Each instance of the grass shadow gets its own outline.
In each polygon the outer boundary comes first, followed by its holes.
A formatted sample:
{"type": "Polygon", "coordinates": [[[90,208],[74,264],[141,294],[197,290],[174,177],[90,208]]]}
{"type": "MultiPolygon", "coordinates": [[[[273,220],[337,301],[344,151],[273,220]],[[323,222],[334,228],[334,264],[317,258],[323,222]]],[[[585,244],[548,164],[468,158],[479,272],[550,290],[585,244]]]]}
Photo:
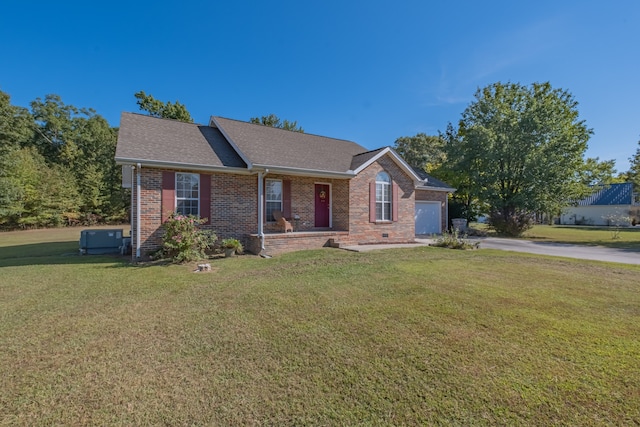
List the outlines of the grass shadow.
{"type": "Polygon", "coordinates": [[[72,264],[86,264],[90,263],[97,264],[116,263],[124,266],[131,265],[129,256],[122,256],[118,254],[90,255],[80,255],[77,242],[70,242],[48,242],[16,245],[0,247],[0,267],[33,265],[72,264]]]}

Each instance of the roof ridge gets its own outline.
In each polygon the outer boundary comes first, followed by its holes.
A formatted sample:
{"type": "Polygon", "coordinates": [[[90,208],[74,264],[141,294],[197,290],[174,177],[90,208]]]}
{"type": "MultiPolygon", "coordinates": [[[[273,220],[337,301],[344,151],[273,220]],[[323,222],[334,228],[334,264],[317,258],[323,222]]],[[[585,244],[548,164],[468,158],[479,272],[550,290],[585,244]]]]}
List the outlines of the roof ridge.
{"type": "Polygon", "coordinates": [[[342,141],[352,143],[359,145],[357,142],[350,140],[339,138],[329,137],[329,136],[310,133],[304,132],[299,132],[281,128],[265,125],[258,123],[254,123],[237,119],[229,118],[221,116],[210,116],[217,119],[218,118],[222,119],[236,122],[249,125],[260,126],[278,131],[297,133],[301,135],[306,135],[311,136],[338,141],[342,141]]]}
{"type": "Polygon", "coordinates": [[[165,121],[175,122],[182,123],[187,125],[208,126],[201,123],[191,122],[193,123],[186,122],[176,119],[170,118],[158,117],[147,114],[136,112],[132,112],[122,111],[121,115],[122,114],[126,114],[139,116],[154,119],[165,121]]]}
{"type": "Polygon", "coordinates": [[[383,146],[385,147],[381,147],[371,150],[370,150],[354,155],[354,157],[357,156],[368,154],[376,152],[383,150],[387,148],[391,148],[388,146],[383,146]]]}

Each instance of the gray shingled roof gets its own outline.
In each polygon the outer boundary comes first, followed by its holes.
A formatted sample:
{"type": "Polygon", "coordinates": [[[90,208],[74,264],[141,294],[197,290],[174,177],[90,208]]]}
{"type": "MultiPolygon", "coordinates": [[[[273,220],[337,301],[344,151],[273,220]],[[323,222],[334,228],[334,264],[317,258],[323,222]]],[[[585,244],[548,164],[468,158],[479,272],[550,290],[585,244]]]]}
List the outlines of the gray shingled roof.
{"type": "Polygon", "coordinates": [[[219,130],[208,126],[186,123],[174,120],[162,119],[134,113],[122,113],[115,157],[117,161],[143,161],[200,166],[245,168],[246,164],[229,144],[219,130]]]}
{"type": "MultiPolygon", "coordinates": [[[[263,167],[284,170],[296,170],[309,173],[350,175],[356,170],[384,153],[385,148],[369,151],[355,142],[296,132],[219,117],[212,117],[210,126],[206,126],[130,113],[122,113],[115,160],[120,163],[140,163],[200,169],[263,167]]],[[[390,154],[398,155],[391,149],[390,154]]]]}
{"type": "Polygon", "coordinates": [[[351,164],[351,170],[355,170],[370,160],[383,150],[386,149],[383,147],[378,149],[358,154],[353,156],[351,164]]]}
{"type": "Polygon", "coordinates": [[[413,167],[414,172],[423,180],[427,181],[420,186],[425,189],[429,189],[429,187],[436,188],[447,189],[454,190],[451,186],[445,182],[433,177],[420,168],[413,167]]]}
{"type": "Polygon", "coordinates": [[[355,142],[284,130],[267,126],[218,117],[212,117],[212,123],[216,123],[252,164],[264,166],[344,173],[352,169],[352,157],[367,150],[355,142]]]}

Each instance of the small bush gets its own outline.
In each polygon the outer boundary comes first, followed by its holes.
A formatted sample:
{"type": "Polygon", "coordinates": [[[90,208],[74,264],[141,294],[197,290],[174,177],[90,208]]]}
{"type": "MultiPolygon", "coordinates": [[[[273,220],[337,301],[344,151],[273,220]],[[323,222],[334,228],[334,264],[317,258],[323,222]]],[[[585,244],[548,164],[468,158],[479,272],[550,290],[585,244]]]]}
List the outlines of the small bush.
{"type": "Polygon", "coordinates": [[[620,239],[620,232],[622,228],[632,225],[632,219],[628,216],[618,213],[610,214],[603,217],[607,222],[607,224],[611,229],[611,235],[613,240],[620,239]]]}
{"type": "Polygon", "coordinates": [[[505,217],[501,212],[492,212],[489,217],[489,226],[495,230],[498,235],[501,235],[513,237],[519,237],[526,231],[532,228],[534,224],[532,216],[527,213],[515,213],[505,217]]]}
{"type": "Polygon", "coordinates": [[[169,258],[178,263],[195,261],[201,259],[206,258],[206,251],[212,247],[218,237],[212,231],[202,230],[197,227],[207,221],[193,216],[188,216],[172,213],[164,224],[165,233],[163,237],[162,256],[165,258],[169,258]]]}
{"type": "Polygon", "coordinates": [[[432,246],[449,248],[450,249],[460,249],[464,250],[469,249],[476,249],[480,246],[480,242],[476,242],[472,243],[467,239],[467,234],[460,236],[458,229],[453,229],[449,232],[446,232],[433,243],[430,245],[432,246]]]}

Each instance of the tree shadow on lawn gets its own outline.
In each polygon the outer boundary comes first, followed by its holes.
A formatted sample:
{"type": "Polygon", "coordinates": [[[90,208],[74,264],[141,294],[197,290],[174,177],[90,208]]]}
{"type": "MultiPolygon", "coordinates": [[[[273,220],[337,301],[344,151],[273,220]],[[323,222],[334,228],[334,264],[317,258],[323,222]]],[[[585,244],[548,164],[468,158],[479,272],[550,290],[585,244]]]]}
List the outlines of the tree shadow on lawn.
{"type": "Polygon", "coordinates": [[[130,255],[124,256],[117,254],[91,255],[80,255],[79,250],[78,242],[67,242],[49,242],[8,246],[0,247],[0,267],[38,265],[86,264],[117,264],[113,267],[122,267],[133,266],[130,261],[130,255]]]}

